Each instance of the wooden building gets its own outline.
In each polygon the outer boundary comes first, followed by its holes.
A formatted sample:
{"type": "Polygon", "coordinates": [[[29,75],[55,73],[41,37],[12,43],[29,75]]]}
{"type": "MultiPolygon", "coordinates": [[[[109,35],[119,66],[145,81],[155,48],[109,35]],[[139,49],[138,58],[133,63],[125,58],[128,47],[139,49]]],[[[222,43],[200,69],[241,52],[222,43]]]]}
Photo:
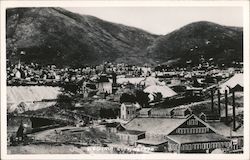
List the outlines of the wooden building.
{"type": "Polygon", "coordinates": [[[116,134],[118,135],[121,142],[125,144],[134,146],[135,145],[137,140],[144,139],[145,137],[145,133],[144,131],[128,130],[123,130],[125,131],[121,131],[116,134]]]}
{"type": "Polygon", "coordinates": [[[136,108],[137,110],[136,104],[128,102],[124,102],[126,103],[122,103],[120,108],[120,112],[121,116],[120,118],[123,120],[127,120],[126,121],[131,119],[135,117],[136,117],[136,108]]]}
{"type": "Polygon", "coordinates": [[[166,152],[189,153],[203,153],[210,152],[217,148],[227,148],[231,146],[231,140],[220,134],[212,127],[207,123],[203,121],[195,115],[189,115],[191,116],[180,118],[156,117],[139,117],[135,118],[124,126],[128,130],[145,131],[145,140],[143,144],[141,139],[136,145],[140,144],[141,145],[150,146],[155,147],[155,144],[165,144],[166,152]],[[145,143],[149,141],[151,143],[145,143]]]}

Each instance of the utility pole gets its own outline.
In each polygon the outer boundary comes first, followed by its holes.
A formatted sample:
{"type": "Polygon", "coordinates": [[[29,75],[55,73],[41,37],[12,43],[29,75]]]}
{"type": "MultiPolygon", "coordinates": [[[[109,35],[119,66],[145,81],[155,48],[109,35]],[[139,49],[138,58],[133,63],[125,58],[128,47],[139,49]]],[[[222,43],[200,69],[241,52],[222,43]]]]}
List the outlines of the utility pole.
{"type": "Polygon", "coordinates": [[[219,117],[221,117],[221,109],[220,102],[221,104],[220,99],[220,90],[218,90],[218,109],[219,117]]]}
{"type": "Polygon", "coordinates": [[[226,123],[228,122],[228,101],[227,90],[225,90],[225,111],[226,123]]]}
{"type": "Polygon", "coordinates": [[[213,98],[214,94],[212,88],[211,91],[211,111],[214,112],[214,96],[213,98]]]}
{"type": "Polygon", "coordinates": [[[233,128],[234,132],[236,128],[236,119],[235,115],[236,117],[235,112],[235,91],[232,92],[233,104],[233,128]]]}

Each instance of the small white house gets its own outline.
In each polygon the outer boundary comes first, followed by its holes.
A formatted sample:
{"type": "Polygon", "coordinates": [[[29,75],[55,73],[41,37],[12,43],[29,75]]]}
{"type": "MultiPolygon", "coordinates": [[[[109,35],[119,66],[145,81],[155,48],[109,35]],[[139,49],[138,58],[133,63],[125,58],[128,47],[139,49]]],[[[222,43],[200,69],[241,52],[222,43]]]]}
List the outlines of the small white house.
{"type": "Polygon", "coordinates": [[[120,111],[121,117],[119,117],[123,120],[129,120],[135,117],[136,117],[136,111],[137,107],[136,104],[128,102],[123,103],[121,105],[120,111]]]}

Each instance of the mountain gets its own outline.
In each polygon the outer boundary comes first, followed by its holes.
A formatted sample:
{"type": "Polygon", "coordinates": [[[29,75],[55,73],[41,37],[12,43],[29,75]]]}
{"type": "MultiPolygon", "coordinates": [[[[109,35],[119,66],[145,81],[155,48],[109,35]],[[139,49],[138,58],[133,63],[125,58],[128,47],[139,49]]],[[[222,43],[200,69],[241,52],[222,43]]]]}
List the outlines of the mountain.
{"type": "Polygon", "coordinates": [[[204,21],[192,23],[187,25],[164,36],[159,37],[152,45],[148,47],[148,57],[152,58],[160,62],[177,62],[182,63],[188,60],[192,60],[194,63],[198,63],[202,55],[206,59],[213,58],[216,63],[229,63],[235,60],[238,61],[243,61],[243,32],[242,28],[236,27],[230,27],[204,21]]]}
{"type": "Polygon", "coordinates": [[[164,36],[152,34],[140,29],[119,24],[108,22],[92,16],[86,15],[82,15],[70,12],[61,8],[11,8],[6,11],[7,24],[6,29],[7,57],[11,63],[20,58],[23,62],[35,62],[43,64],[55,64],[61,66],[72,66],[93,65],[102,63],[108,61],[120,63],[121,62],[131,64],[139,64],[149,63],[153,64],[175,62],[182,63],[189,59],[196,63],[202,54],[206,58],[214,58],[217,63],[228,63],[234,60],[242,61],[243,53],[243,33],[242,28],[224,26],[209,22],[198,22],[189,24],[164,36]],[[25,54],[20,55],[23,50],[25,54]]]}
{"type": "Polygon", "coordinates": [[[119,24],[107,22],[92,16],[76,14],[60,8],[15,8],[7,10],[7,50],[10,58],[15,46],[18,54],[22,51],[27,52],[21,58],[27,62],[31,62],[33,61],[41,63],[53,63],[59,65],[69,65],[96,64],[102,63],[104,61],[128,62],[132,63],[145,62],[150,60],[145,57],[146,49],[158,36],[149,33],[140,29],[119,24]]]}

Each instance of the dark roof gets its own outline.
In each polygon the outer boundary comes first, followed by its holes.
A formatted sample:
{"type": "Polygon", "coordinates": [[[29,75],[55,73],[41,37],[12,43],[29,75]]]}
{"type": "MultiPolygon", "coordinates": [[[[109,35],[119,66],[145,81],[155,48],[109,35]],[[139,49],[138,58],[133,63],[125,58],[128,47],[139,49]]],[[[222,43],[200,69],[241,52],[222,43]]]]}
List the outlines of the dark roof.
{"type": "Polygon", "coordinates": [[[113,123],[108,123],[104,126],[109,127],[117,127],[121,124],[118,122],[111,122],[113,123]]]}
{"type": "Polygon", "coordinates": [[[168,138],[180,144],[187,143],[206,142],[209,142],[214,141],[212,142],[221,141],[230,141],[230,140],[223,136],[215,133],[208,133],[206,134],[196,134],[180,135],[168,135],[168,138]]]}
{"type": "Polygon", "coordinates": [[[98,83],[106,82],[110,82],[107,76],[103,75],[101,75],[97,80],[98,83]]]}

